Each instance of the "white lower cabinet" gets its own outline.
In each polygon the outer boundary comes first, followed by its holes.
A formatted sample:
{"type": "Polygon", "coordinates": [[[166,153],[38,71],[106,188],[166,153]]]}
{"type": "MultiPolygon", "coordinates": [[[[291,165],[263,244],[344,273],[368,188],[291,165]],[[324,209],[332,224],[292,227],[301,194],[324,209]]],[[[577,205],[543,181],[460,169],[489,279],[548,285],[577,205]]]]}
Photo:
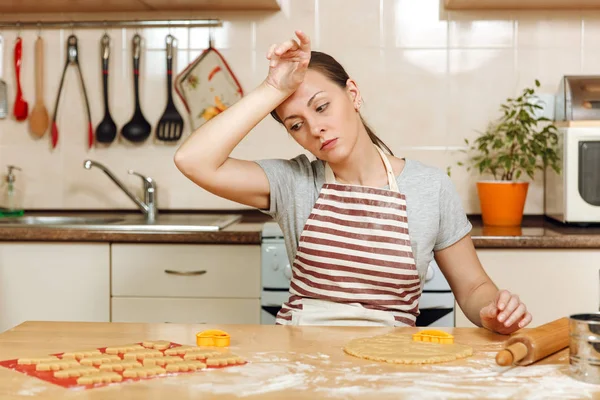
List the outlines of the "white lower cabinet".
{"type": "Polygon", "coordinates": [[[260,324],[260,299],[200,299],[166,298],[132,298],[112,297],[112,322],[175,323],[206,324],[260,324]]]}
{"type": "MultiPolygon", "coordinates": [[[[260,324],[260,273],[261,256],[260,245],[81,243],[49,242],[1,242],[0,247],[0,333],[28,320],[49,321],[66,321],[219,324],[260,324]]],[[[600,305],[600,249],[478,249],[477,253],[487,273],[499,287],[520,295],[533,316],[531,328],[574,313],[598,312],[600,305]]],[[[473,327],[458,307],[456,313],[456,327],[473,327]]]]}
{"type": "MultiPolygon", "coordinates": [[[[535,327],[572,314],[579,313],[598,312],[600,301],[599,293],[600,281],[600,250],[592,249],[478,249],[477,253],[486,272],[498,287],[519,295],[532,314],[533,320],[529,327],[535,327]]],[[[456,305],[456,327],[470,327],[474,326],[456,305]]]]}
{"type": "Polygon", "coordinates": [[[112,280],[112,307],[111,320],[115,322],[180,323],[235,324],[260,324],[260,245],[176,244],[129,244],[113,243],[111,252],[112,280]]]}
{"type": "Polygon", "coordinates": [[[110,317],[110,243],[64,243],[56,242],[50,243],[28,242],[1,242],[0,247],[0,333],[25,321],[75,321],[108,322],[110,317]]]}

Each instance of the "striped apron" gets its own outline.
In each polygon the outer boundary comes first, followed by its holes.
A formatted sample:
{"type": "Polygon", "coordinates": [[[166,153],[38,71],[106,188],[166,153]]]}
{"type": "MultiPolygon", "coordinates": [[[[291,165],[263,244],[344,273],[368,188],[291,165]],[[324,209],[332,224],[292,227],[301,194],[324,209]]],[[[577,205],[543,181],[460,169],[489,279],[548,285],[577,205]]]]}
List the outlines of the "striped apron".
{"type": "Polygon", "coordinates": [[[399,191],[391,165],[387,157],[380,148],[376,146],[387,171],[389,190],[363,186],[338,184],[329,165],[325,165],[325,182],[300,237],[296,256],[293,263],[289,300],[282,306],[275,323],[283,325],[349,325],[394,326],[403,325],[414,326],[419,313],[418,304],[421,293],[421,285],[413,254],[409,235],[405,196],[399,191]]]}

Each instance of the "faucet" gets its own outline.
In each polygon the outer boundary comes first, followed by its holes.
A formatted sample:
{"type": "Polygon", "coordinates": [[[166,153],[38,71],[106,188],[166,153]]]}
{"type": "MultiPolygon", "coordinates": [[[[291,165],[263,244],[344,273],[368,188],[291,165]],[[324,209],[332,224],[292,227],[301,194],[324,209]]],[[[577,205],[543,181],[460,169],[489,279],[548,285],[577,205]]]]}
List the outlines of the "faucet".
{"type": "Polygon", "coordinates": [[[84,160],[84,168],[89,170],[93,167],[96,167],[102,170],[126,195],[136,203],[146,217],[146,222],[151,223],[155,222],[158,211],[156,203],[156,192],[157,188],[153,179],[132,170],[128,171],[129,174],[138,176],[143,180],[144,188],[144,201],[141,201],[135,194],[131,193],[119,179],[106,167],[102,164],[91,160],[84,160]]]}

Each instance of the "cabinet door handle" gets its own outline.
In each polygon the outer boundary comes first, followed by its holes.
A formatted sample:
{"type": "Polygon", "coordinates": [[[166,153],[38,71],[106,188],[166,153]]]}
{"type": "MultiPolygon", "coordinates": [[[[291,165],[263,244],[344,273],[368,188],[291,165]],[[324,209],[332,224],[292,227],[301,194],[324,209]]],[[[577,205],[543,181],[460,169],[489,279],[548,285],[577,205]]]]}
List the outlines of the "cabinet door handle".
{"type": "MultiPolygon", "coordinates": [[[[173,322],[169,321],[165,321],[163,322],[167,324],[174,323],[181,323],[179,322],[173,322]]],[[[207,324],[207,322],[197,322],[194,324],[207,324]]]]}
{"type": "Polygon", "coordinates": [[[186,271],[180,271],[165,269],[167,270],[164,270],[165,273],[170,274],[182,276],[193,276],[202,275],[206,273],[207,272],[206,270],[186,271]]]}

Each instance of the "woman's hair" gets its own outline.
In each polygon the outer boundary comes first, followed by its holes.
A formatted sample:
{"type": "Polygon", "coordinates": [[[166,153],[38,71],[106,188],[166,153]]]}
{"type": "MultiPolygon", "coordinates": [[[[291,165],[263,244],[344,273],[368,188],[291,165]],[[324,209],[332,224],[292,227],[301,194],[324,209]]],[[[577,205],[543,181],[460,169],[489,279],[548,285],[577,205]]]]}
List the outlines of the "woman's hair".
{"type": "MultiPolygon", "coordinates": [[[[311,57],[308,68],[319,72],[336,84],[342,88],[346,88],[346,83],[349,78],[349,76],[343,67],[331,56],[325,53],[316,51],[311,51],[311,57]]],[[[389,147],[377,136],[364,120],[362,116],[360,116],[362,122],[372,142],[392,155],[394,154],[389,147]]],[[[274,109],[271,114],[274,119],[281,123],[283,123],[274,109]]]]}

